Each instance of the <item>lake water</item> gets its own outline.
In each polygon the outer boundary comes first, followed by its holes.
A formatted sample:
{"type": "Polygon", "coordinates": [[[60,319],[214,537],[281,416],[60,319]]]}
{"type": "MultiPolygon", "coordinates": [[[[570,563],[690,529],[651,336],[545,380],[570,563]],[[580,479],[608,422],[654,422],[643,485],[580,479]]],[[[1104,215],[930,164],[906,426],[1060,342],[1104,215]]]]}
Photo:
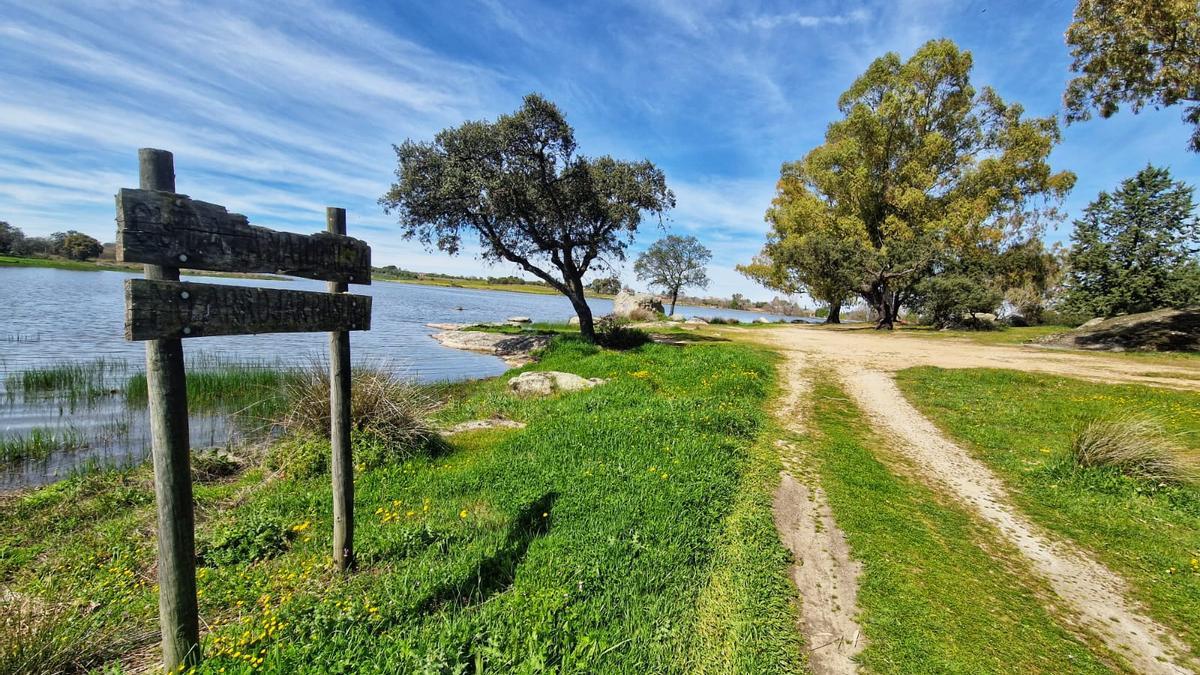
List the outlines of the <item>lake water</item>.
{"type": "MultiPolygon", "coordinates": [[[[0,493],[26,485],[46,483],[95,464],[116,465],[143,461],[147,455],[144,409],[132,409],[115,395],[67,403],[56,397],[23,396],[3,384],[24,371],[44,366],[106,360],[118,389],[124,379],[144,368],[144,344],[125,341],[123,282],[133,275],[116,272],[90,272],[37,268],[0,268],[0,414],[0,440],[40,433],[89,439],[79,448],[43,459],[0,466],[0,493]]],[[[464,323],[498,321],[510,316],[527,316],[536,321],[563,322],[575,314],[565,296],[427,286],[381,281],[369,286],[351,286],[351,292],[373,296],[372,330],[351,333],[352,355],[356,362],[384,363],[422,382],[489,377],[503,373],[508,366],[495,357],[445,348],[432,339],[427,323],[446,322],[464,323]]],[[[205,337],[183,340],[188,361],[252,362],[303,365],[327,352],[326,334],[272,334],[262,335],[205,337]]],[[[219,418],[196,417],[191,421],[193,448],[219,446],[236,441],[236,431],[219,418]]],[[[306,280],[259,280],[191,277],[195,281],[304,290],[325,291],[325,283],[306,280]]],[[[675,311],[685,316],[719,316],[750,321],[762,314],[723,309],[680,307],[675,311]]],[[[588,302],[597,316],[611,312],[612,301],[594,298],[588,302]]]]}

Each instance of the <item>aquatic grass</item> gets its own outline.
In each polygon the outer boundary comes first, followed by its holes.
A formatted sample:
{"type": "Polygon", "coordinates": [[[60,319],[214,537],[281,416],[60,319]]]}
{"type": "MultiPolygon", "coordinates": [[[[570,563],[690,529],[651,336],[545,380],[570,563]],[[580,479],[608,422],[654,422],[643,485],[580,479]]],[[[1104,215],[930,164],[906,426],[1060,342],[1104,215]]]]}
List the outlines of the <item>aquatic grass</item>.
{"type": "Polygon", "coordinates": [[[5,390],[10,396],[19,393],[27,397],[38,396],[42,397],[55,396],[70,401],[93,398],[111,393],[118,378],[123,377],[128,370],[128,364],[122,359],[97,358],[89,361],[73,362],[62,362],[10,373],[5,377],[5,390]]]}
{"type": "MultiPolygon", "coordinates": [[[[245,419],[265,421],[273,418],[284,408],[287,385],[297,377],[296,370],[253,362],[237,362],[201,361],[187,371],[187,386],[189,411],[236,413],[245,419]]],[[[144,372],[129,377],[124,386],[125,401],[132,406],[144,406],[147,402],[147,382],[144,372]]]]}
{"type": "Polygon", "coordinates": [[[60,452],[66,452],[110,444],[124,436],[128,436],[129,428],[127,421],[113,421],[84,428],[72,424],[55,427],[34,427],[23,434],[16,434],[0,437],[0,464],[17,462],[25,460],[40,460],[60,452]]]}
{"type": "Polygon", "coordinates": [[[31,459],[43,459],[57,452],[68,451],[88,447],[90,441],[86,435],[74,427],[56,428],[35,427],[24,434],[0,438],[0,463],[11,463],[31,459]]]}

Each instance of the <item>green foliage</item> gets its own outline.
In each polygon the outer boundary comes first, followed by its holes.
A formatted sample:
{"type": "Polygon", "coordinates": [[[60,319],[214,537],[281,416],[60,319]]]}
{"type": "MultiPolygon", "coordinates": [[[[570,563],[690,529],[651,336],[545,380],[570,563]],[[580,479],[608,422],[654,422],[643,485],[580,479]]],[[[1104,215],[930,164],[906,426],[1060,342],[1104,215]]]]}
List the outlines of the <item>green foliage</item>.
{"type": "Polygon", "coordinates": [[[706,288],[709,282],[706,271],[706,267],[711,259],[711,251],[704,246],[693,236],[668,235],[654,243],[635,260],[634,269],[637,278],[653,287],[660,287],[672,298],[669,314],[673,315],[677,299],[681,290],[686,287],[706,288]]]}
{"type": "Polygon", "coordinates": [[[328,439],[316,435],[300,434],[293,434],[272,444],[268,454],[268,463],[271,468],[281,472],[287,477],[297,479],[308,478],[325,474],[330,470],[331,450],[328,439]]]}
{"type": "Polygon", "coordinates": [[[829,125],[823,144],[782,169],[776,200],[768,217],[774,228],[762,261],[774,267],[773,252],[784,269],[760,276],[782,288],[803,285],[829,303],[853,291],[878,311],[881,326],[889,327],[913,284],[934,272],[940,259],[966,256],[974,246],[995,244],[1021,230],[1031,230],[1044,220],[1057,218],[1057,205],[1075,182],[1070,172],[1052,172],[1046,158],[1061,136],[1054,117],[1027,118],[1021,105],[1005,103],[990,87],[978,92],[969,81],[973,58],[946,39],[926,43],[906,62],[893,52],[875,60],[841,97],[838,105],[845,118],[829,125]]]}
{"type": "Polygon", "coordinates": [[[219,529],[209,540],[198,542],[197,549],[199,565],[211,567],[248,563],[272,558],[286,551],[295,534],[290,527],[277,519],[256,514],[247,519],[235,521],[219,529]]]}
{"type": "Polygon", "coordinates": [[[1079,0],[1066,37],[1073,59],[1071,69],[1079,75],[1069,82],[1065,94],[1068,122],[1089,119],[1094,108],[1105,119],[1116,113],[1122,104],[1129,104],[1135,114],[1148,103],[1156,108],[1185,102],[1184,120],[1193,126],[1189,149],[1200,153],[1200,70],[1195,66],[1200,60],[1200,5],[1193,0],[1079,0]]]}
{"type": "Polygon", "coordinates": [[[0,221],[0,254],[12,254],[17,252],[20,248],[25,236],[22,230],[4,221],[0,221]]]}
{"type": "Polygon", "coordinates": [[[1200,218],[1195,214],[1194,189],[1180,181],[1174,181],[1167,169],[1148,166],[1124,181],[1113,194],[1102,192],[1086,209],[1083,218],[1075,221],[1068,261],[1065,303],[1071,309],[1096,316],[1111,316],[1197,302],[1195,291],[1199,286],[1200,218]]]}
{"type": "Polygon", "coordinates": [[[99,256],[103,250],[102,244],[93,237],[74,230],[53,233],[50,238],[51,252],[69,259],[79,261],[93,259],[99,256]]]}
{"type": "Polygon", "coordinates": [[[622,318],[607,314],[596,321],[596,343],[610,349],[621,350],[630,349],[641,346],[650,341],[650,336],[645,331],[627,326],[627,321],[622,318]]]}
{"type": "Polygon", "coordinates": [[[966,318],[973,313],[995,313],[1003,300],[1002,295],[985,282],[981,282],[978,278],[962,274],[949,273],[928,277],[914,286],[914,299],[911,304],[925,322],[940,328],[959,326],[973,327],[976,323],[966,318]]]}
{"type": "Polygon", "coordinates": [[[596,294],[615,295],[621,291],[622,285],[618,276],[608,276],[594,279],[587,285],[587,289],[596,294]]]}
{"type": "Polygon", "coordinates": [[[494,122],[476,121],[439,132],[432,142],[406,141],[395,149],[398,161],[397,180],[380,200],[386,211],[398,213],[402,236],[455,255],[461,248],[463,236],[476,235],[483,259],[512,261],[568,297],[579,316],[582,336],[593,339],[593,317],[584,297],[583,276],[604,261],[622,261],[645,212],[660,216],[676,203],[661,170],[648,161],[635,162],[619,161],[607,156],[592,158],[577,154],[574,132],[554,103],[530,93],[519,110],[494,122]]]}

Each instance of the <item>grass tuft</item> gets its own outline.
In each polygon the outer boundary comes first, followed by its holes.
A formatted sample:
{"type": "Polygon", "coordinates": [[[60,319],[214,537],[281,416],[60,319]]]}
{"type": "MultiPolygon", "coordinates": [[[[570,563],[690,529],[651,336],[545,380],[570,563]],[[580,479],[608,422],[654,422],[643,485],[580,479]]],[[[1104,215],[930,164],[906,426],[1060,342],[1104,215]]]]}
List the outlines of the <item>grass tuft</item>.
{"type": "Polygon", "coordinates": [[[85,672],[154,642],[158,632],[144,629],[133,629],[98,612],[83,611],[67,604],[49,604],[15,594],[0,593],[0,672],[12,675],[85,672]]]}
{"type": "Polygon", "coordinates": [[[1070,455],[1076,466],[1083,468],[1105,468],[1115,470],[1127,476],[1160,484],[1178,484],[1194,482],[1195,471],[1180,460],[1183,450],[1171,435],[1166,432],[1161,421],[1146,416],[1125,416],[1112,419],[1093,419],[1074,435],[1070,448],[1070,455]]]}
{"type": "MultiPolygon", "coordinates": [[[[435,405],[424,389],[415,383],[396,374],[390,368],[375,366],[354,368],[351,380],[351,432],[378,453],[390,454],[392,459],[401,460],[417,455],[428,448],[439,437],[430,421],[435,405]]],[[[277,419],[277,424],[295,437],[327,437],[330,426],[330,382],[328,365],[318,361],[291,377],[286,386],[287,409],[277,419]]]]}

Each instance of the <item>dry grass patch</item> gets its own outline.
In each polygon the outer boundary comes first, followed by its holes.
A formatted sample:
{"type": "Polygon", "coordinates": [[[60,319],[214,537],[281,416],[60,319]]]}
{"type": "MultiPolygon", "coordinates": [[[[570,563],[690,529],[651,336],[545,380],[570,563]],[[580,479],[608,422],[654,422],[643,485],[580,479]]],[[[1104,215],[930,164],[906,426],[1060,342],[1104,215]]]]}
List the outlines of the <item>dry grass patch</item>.
{"type": "Polygon", "coordinates": [[[1070,447],[1070,453],[1075,465],[1084,468],[1110,468],[1124,475],[1161,484],[1178,484],[1194,482],[1197,476],[1195,467],[1186,461],[1184,449],[1175,436],[1166,432],[1162,423],[1153,417],[1139,416],[1126,416],[1112,419],[1094,419],[1076,433],[1070,447]]]}

